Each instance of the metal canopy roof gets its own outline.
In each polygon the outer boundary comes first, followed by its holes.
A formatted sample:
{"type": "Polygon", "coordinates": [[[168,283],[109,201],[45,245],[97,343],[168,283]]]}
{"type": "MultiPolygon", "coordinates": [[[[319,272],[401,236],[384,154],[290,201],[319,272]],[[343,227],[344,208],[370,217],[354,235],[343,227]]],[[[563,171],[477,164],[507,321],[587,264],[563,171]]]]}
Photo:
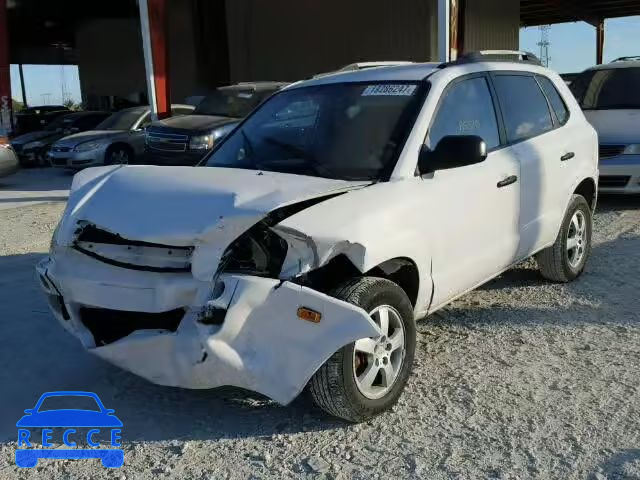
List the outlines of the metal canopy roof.
{"type": "Polygon", "coordinates": [[[577,21],[584,21],[596,26],[600,19],[629,16],[640,15],[640,0],[520,0],[520,17],[522,26],[532,26],[577,21]]]}

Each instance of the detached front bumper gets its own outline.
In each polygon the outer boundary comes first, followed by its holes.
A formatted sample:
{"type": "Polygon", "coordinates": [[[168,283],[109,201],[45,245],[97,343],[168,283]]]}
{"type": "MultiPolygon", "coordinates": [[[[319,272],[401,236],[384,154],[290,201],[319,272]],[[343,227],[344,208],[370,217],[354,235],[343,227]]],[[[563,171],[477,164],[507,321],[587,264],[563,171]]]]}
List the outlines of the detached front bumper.
{"type": "Polygon", "coordinates": [[[599,167],[600,174],[599,181],[599,191],[603,193],[634,194],[640,194],[640,155],[621,155],[600,160],[599,167]]]}
{"type": "Polygon", "coordinates": [[[160,273],[129,270],[104,264],[71,249],[65,248],[53,258],[48,258],[37,264],[37,273],[55,316],[66,329],[80,340],[89,351],[118,366],[158,384],[187,388],[210,388],[227,385],[241,387],[264,394],[282,404],[287,404],[297,396],[317,369],[338,349],[360,338],[378,335],[378,329],[364,310],[311,289],[286,281],[239,275],[222,275],[216,285],[194,279],[190,273],[160,273]],[[297,312],[299,307],[306,307],[322,314],[320,322],[312,323],[298,318],[297,312]],[[142,326],[120,338],[112,340],[133,326],[142,326]],[[123,330],[123,322],[131,322],[123,330]]]}

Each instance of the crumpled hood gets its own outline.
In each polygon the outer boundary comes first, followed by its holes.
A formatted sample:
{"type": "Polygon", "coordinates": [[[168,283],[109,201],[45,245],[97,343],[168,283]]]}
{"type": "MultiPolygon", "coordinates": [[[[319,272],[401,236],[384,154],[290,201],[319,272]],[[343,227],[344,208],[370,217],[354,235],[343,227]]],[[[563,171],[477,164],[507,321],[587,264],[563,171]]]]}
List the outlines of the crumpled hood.
{"type": "Polygon", "coordinates": [[[195,246],[192,264],[193,275],[201,279],[211,278],[221,255],[230,243],[274,209],[302,201],[362,186],[368,182],[353,182],[297,175],[228,168],[189,167],[128,166],[124,167],[103,167],[88,169],[78,174],[74,179],[68,205],[56,238],[60,245],[72,245],[79,222],[86,222],[127,239],[174,246],[195,246]],[[207,259],[198,263],[198,258],[207,259]]]}
{"type": "Polygon", "coordinates": [[[596,130],[601,144],[621,144],[640,143],[640,110],[586,110],[584,113],[587,119],[596,130]]]}
{"type": "Polygon", "coordinates": [[[78,133],[63,138],[56,143],[57,146],[74,147],[81,143],[98,140],[107,140],[127,132],[128,131],[116,130],[92,130],[78,133]]]}

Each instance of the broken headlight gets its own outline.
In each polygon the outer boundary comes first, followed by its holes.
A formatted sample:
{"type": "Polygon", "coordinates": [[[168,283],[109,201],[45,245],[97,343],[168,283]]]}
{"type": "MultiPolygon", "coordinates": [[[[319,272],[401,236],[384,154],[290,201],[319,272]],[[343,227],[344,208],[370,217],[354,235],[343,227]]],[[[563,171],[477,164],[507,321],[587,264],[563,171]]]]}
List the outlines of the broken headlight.
{"type": "Polygon", "coordinates": [[[287,245],[286,241],[270,229],[265,221],[258,223],[244,233],[233,243],[227,248],[222,257],[220,271],[227,273],[237,273],[274,278],[278,278],[287,253],[287,245]]]}

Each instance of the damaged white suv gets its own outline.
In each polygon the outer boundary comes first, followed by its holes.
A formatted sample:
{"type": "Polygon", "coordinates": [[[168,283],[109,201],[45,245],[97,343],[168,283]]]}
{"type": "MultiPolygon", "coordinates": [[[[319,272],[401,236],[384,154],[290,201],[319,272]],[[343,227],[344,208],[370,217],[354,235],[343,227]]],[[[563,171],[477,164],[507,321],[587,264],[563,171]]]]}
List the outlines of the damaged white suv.
{"type": "Polygon", "coordinates": [[[590,252],[592,215],[596,200],[598,148],[596,135],[558,74],[526,62],[506,62],[470,57],[446,65],[420,64],[377,68],[331,75],[293,85],[267,99],[197,167],[116,166],[88,169],[75,176],[66,211],[53,237],[49,256],[36,267],[56,318],[91,352],[154,383],[189,388],[207,388],[230,385],[257,391],[285,405],[307,387],[316,403],[332,415],[359,422],[390,408],[397,401],[410,375],[416,346],[416,321],[535,253],[544,277],[557,281],[571,281],[582,272],[590,252]]]}

